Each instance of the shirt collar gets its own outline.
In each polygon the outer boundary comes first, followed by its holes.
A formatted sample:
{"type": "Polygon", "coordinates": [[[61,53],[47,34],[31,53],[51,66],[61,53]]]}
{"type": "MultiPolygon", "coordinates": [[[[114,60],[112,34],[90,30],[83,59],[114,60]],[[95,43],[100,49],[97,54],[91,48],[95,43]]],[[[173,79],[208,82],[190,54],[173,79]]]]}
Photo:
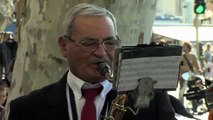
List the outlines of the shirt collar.
{"type": "Polygon", "coordinates": [[[79,100],[82,96],[81,90],[82,86],[84,88],[93,88],[97,87],[101,85],[103,86],[103,89],[100,94],[102,98],[105,98],[106,96],[112,88],[112,83],[111,83],[107,80],[105,80],[99,83],[95,84],[91,84],[86,82],[82,80],[77,77],[69,70],[67,77],[67,81],[69,86],[72,88],[74,95],[76,95],[76,96],[79,100]]]}

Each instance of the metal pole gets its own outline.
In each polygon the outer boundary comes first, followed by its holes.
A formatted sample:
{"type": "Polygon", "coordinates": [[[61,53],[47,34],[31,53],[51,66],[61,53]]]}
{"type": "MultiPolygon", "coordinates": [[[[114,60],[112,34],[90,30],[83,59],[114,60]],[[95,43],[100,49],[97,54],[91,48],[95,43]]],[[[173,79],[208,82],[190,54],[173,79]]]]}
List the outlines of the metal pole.
{"type": "Polygon", "coordinates": [[[199,40],[199,34],[198,36],[199,32],[199,28],[198,30],[199,26],[199,23],[198,16],[196,13],[195,18],[195,22],[196,36],[196,46],[197,56],[200,62],[200,53],[199,40]]]}

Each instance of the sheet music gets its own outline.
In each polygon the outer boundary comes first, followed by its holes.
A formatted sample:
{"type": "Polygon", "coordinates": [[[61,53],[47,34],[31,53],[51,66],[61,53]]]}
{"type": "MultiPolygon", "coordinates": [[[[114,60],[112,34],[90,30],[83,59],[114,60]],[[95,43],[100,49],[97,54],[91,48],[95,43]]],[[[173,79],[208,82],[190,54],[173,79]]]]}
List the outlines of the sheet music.
{"type": "Polygon", "coordinates": [[[148,77],[153,78],[151,79],[158,82],[155,84],[154,85],[154,89],[175,89],[177,86],[178,73],[179,69],[179,64],[180,56],[161,56],[159,57],[146,57],[127,59],[123,59],[121,62],[120,69],[119,82],[117,87],[119,92],[124,91],[134,90],[138,85],[138,79],[144,77],[148,77]]]}

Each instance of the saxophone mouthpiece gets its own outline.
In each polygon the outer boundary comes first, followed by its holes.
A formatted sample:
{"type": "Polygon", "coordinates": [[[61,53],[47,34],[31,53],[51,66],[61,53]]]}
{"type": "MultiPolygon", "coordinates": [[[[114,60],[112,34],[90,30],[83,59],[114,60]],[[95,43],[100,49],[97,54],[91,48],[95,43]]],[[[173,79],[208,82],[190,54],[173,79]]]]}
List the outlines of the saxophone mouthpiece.
{"type": "Polygon", "coordinates": [[[100,73],[104,76],[110,81],[112,80],[112,78],[111,74],[112,74],[110,66],[106,63],[100,63],[99,68],[100,73]]]}

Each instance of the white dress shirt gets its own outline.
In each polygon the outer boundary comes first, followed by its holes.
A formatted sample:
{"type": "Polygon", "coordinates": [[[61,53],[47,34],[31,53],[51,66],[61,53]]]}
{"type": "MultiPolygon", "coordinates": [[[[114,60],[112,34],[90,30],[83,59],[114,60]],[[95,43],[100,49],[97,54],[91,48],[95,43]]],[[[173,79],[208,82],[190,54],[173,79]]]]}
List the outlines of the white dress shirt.
{"type": "MultiPolygon", "coordinates": [[[[83,96],[82,98],[81,88],[94,88],[101,85],[103,86],[103,90],[101,91],[100,95],[99,95],[95,98],[96,112],[96,119],[98,120],[99,117],[101,113],[102,109],[103,108],[107,93],[112,89],[112,83],[111,83],[107,80],[105,80],[99,83],[95,84],[91,84],[84,81],[78,78],[74,75],[72,74],[70,70],[69,71],[67,77],[67,82],[69,86],[73,91],[73,92],[75,99],[77,115],[79,120],[81,120],[81,113],[83,106],[85,102],[85,98],[83,96]]],[[[74,119],[73,118],[72,115],[73,115],[71,110],[70,116],[70,120],[74,119]]],[[[73,106],[72,104],[71,106],[73,106]]]]}

